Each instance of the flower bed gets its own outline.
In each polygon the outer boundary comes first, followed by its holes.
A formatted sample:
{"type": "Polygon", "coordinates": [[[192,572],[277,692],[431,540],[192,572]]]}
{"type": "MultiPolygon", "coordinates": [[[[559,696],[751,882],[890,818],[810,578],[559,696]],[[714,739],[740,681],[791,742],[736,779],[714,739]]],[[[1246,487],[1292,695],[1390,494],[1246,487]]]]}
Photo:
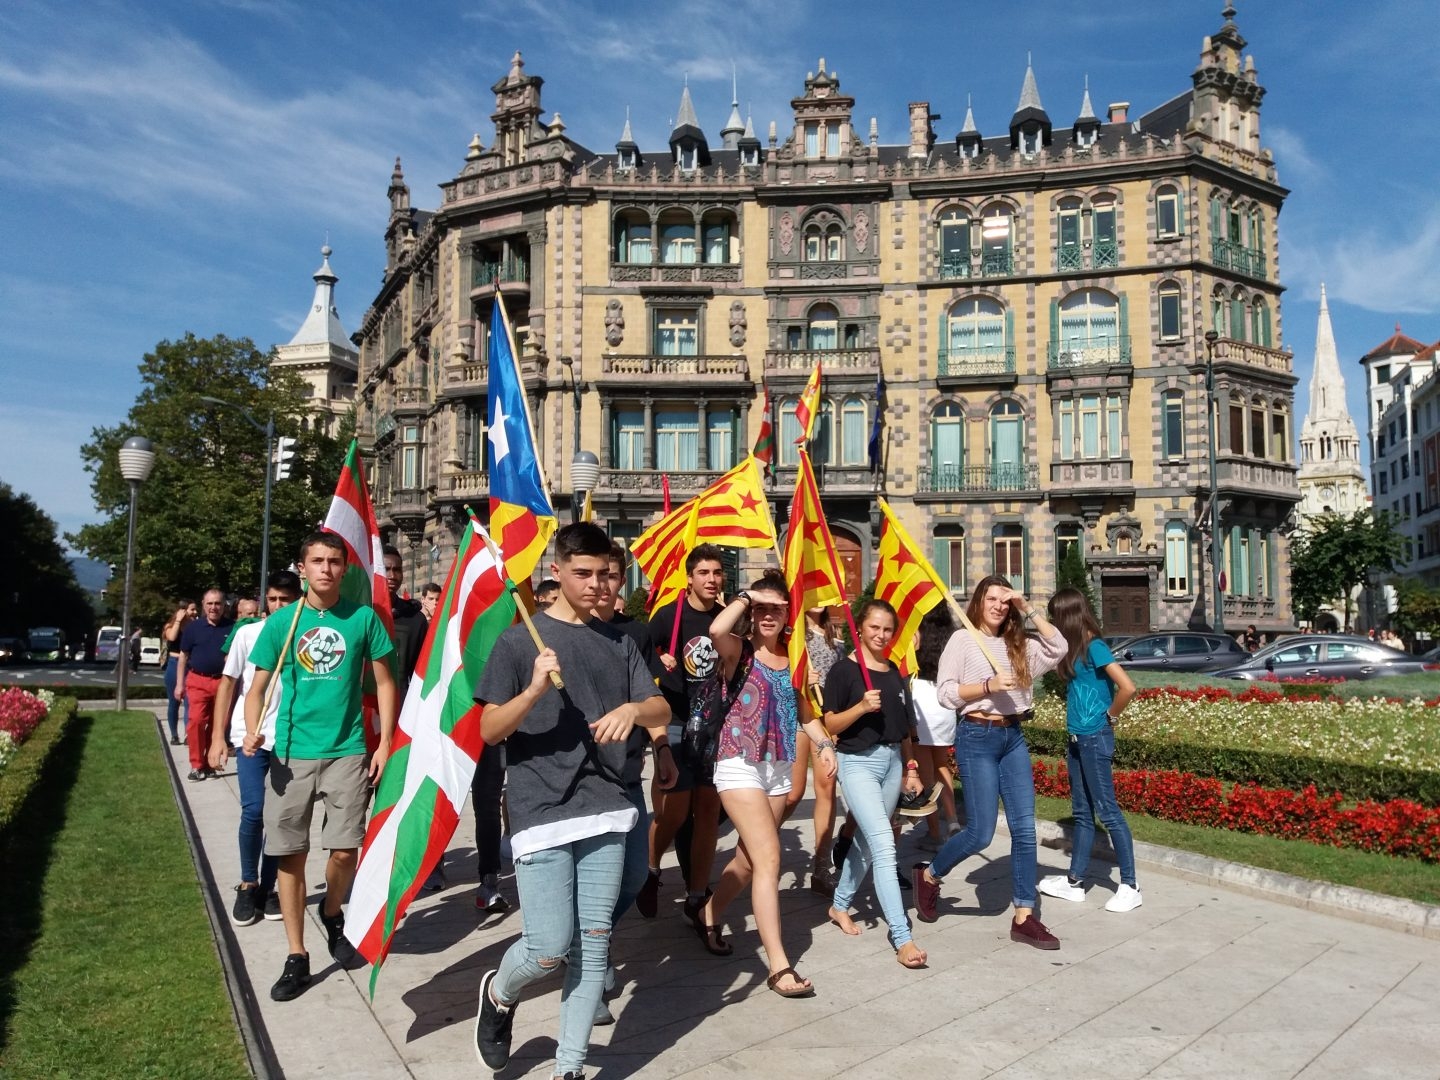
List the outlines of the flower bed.
{"type": "MultiPolygon", "coordinates": [[[[8,740],[12,750],[0,767],[0,865],[4,864],[4,852],[8,827],[41,777],[54,748],[58,745],[76,714],[76,702],[68,698],[56,699],[45,691],[36,696],[14,691],[42,704],[46,712],[40,721],[28,725],[24,741],[17,740],[8,725],[0,736],[0,744],[8,740]]],[[[1,706],[6,717],[33,716],[34,704],[13,701],[1,706]]],[[[7,698],[11,691],[0,692],[0,699],[7,698]]]]}
{"type": "MultiPolygon", "coordinates": [[[[1322,795],[1312,783],[1298,790],[1268,789],[1253,783],[1231,784],[1186,772],[1138,770],[1114,772],[1116,797],[1123,810],[1182,823],[1303,840],[1324,845],[1440,862],[1440,809],[1399,798],[1382,803],[1369,799],[1350,806],[1339,793],[1322,795]]],[[[1034,761],[1036,794],[1069,799],[1070,785],[1066,762],[1034,761]]]]}
{"type": "Polygon", "coordinates": [[[0,691],[0,769],[13,756],[18,747],[28,739],[40,722],[45,718],[54,699],[52,694],[49,699],[12,687],[0,691]]]}
{"type": "MultiPolygon", "coordinates": [[[[1299,789],[1312,783],[1322,790],[1340,791],[1349,799],[1406,799],[1428,806],[1440,806],[1440,710],[1434,701],[1415,699],[1321,697],[1322,687],[1302,685],[1278,687],[1268,683],[1235,690],[1219,687],[1146,689],[1139,692],[1116,726],[1116,763],[1129,768],[1187,773],[1228,781],[1257,783],[1265,787],[1299,789]]],[[[1037,755],[1064,758],[1066,740],[1063,700],[1048,697],[1037,702],[1035,721],[1026,727],[1030,746],[1037,755]]]]}

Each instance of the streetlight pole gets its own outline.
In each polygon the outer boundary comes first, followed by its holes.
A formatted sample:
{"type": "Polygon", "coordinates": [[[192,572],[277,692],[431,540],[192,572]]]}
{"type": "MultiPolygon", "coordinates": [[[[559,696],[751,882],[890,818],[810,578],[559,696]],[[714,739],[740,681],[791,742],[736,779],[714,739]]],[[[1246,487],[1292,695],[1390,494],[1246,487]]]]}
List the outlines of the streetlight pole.
{"type": "Polygon", "coordinates": [[[147,480],[153,469],[155,458],[154,448],[149,440],[139,436],[133,436],[124,442],[118,452],[119,465],[122,476],[129,482],[130,491],[125,574],[122,613],[122,644],[117,664],[117,708],[124,711],[128,706],[128,676],[129,672],[134,556],[139,484],[147,480]]]}
{"type": "Polygon", "coordinates": [[[257,430],[266,436],[265,475],[262,547],[260,577],[257,595],[263,611],[264,599],[268,578],[268,563],[271,529],[271,510],[272,488],[274,468],[275,427],[273,412],[268,416],[266,424],[262,426],[242,407],[232,402],[210,396],[201,396],[199,400],[233,409],[257,430]]]}
{"type": "Polygon", "coordinates": [[[1225,633],[1221,576],[1222,550],[1220,540],[1218,486],[1216,452],[1217,425],[1213,352],[1219,337],[1218,332],[1212,329],[1204,334],[1206,353],[1206,403],[1208,423],[1208,454],[1210,501],[1210,537],[1212,582],[1212,593],[1215,607],[1213,626],[1215,633],[1225,633]]]}

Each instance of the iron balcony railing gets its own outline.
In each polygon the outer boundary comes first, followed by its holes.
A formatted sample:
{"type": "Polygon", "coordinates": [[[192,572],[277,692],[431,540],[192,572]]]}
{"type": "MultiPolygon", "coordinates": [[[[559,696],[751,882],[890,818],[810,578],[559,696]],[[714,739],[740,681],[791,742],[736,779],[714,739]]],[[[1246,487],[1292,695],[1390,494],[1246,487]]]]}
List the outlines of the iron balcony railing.
{"type": "Polygon", "coordinates": [[[922,493],[943,494],[981,494],[1011,492],[1034,492],[1039,490],[1038,468],[1035,464],[1005,463],[977,466],[934,466],[921,472],[919,489],[922,493]]]}
{"type": "Polygon", "coordinates": [[[1013,345],[986,347],[959,347],[941,343],[937,355],[937,374],[940,378],[1014,374],[1016,363],[1016,351],[1013,345]]]}
{"type": "Polygon", "coordinates": [[[1050,368],[1067,368],[1097,365],[1130,365],[1133,359],[1129,334],[1086,338],[1069,338],[1058,341],[1052,340],[1048,346],[1048,364],[1050,368]]]}
{"type": "Polygon", "coordinates": [[[1266,277],[1266,258],[1263,251],[1246,247],[1239,242],[1216,238],[1212,242],[1212,262],[1218,267],[1261,278],[1266,277]]]}

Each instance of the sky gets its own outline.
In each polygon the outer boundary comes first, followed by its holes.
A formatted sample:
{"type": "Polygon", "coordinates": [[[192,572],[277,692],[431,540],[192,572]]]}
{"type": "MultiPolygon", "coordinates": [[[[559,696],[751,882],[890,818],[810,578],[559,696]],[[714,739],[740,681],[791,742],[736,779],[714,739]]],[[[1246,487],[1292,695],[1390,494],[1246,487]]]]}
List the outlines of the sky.
{"type": "MultiPolygon", "coordinates": [[[[321,244],[331,243],[341,321],[353,333],[382,278],[390,171],[399,155],[417,208],[435,208],[439,183],[459,173],[472,133],[492,143],[493,85],[519,48],[529,73],[543,76],[546,115],[559,110],[573,140],[609,153],[629,111],[641,149],[664,147],[685,81],[713,144],[730,111],[732,69],[761,141],[822,57],[855,102],[857,128],[877,116],[883,144],[907,139],[907,102],[929,100],[942,139],[959,131],[969,94],[983,134],[1005,133],[1031,54],[1042,100],[1057,128],[1074,122],[1087,75],[1096,109],[1123,99],[1134,117],[1188,89],[1204,35],[1220,28],[1222,0],[1149,0],[1085,8],[1060,0],[979,5],[940,0],[879,6],[864,0],[591,0],[315,4],[309,0],[96,0],[82,4],[20,0],[0,9],[0,336],[0,479],[29,494],[68,532],[96,517],[78,450],[94,428],[122,421],[139,390],[138,362],[157,342],[185,335],[250,337],[262,348],[289,341],[309,307],[321,244]]],[[[1325,282],[1353,416],[1366,416],[1360,356],[1390,336],[1396,323],[1424,343],[1440,337],[1440,202],[1432,194],[1440,163],[1440,72],[1431,55],[1440,35],[1440,5],[1430,0],[1239,0],[1237,22],[1266,89],[1260,133],[1291,193],[1280,217],[1283,342],[1296,353],[1297,414],[1306,410],[1321,281],[1325,282]]]]}

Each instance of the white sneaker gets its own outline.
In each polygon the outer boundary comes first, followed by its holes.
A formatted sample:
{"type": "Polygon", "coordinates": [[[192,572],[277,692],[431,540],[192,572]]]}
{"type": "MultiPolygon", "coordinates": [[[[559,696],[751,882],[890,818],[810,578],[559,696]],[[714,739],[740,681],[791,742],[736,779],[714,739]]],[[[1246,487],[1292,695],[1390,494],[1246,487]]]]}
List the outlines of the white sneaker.
{"type": "Polygon", "coordinates": [[[1072,884],[1066,875],[1051,875],[1041,880],[1038,884],[1038,890],[1045,895],[1073,902],[1083,902],[1085,898],[1085,889],[1081,886],[1072,884]]]}
{"type": "Polygon", "coordinates": [[[1115,894],[1105,905],[1106,911],[1122,913],[1131,911],[1141,906],[1143,902],[1141,892],[1135,887],[1122,883],[1115,894]]]}

